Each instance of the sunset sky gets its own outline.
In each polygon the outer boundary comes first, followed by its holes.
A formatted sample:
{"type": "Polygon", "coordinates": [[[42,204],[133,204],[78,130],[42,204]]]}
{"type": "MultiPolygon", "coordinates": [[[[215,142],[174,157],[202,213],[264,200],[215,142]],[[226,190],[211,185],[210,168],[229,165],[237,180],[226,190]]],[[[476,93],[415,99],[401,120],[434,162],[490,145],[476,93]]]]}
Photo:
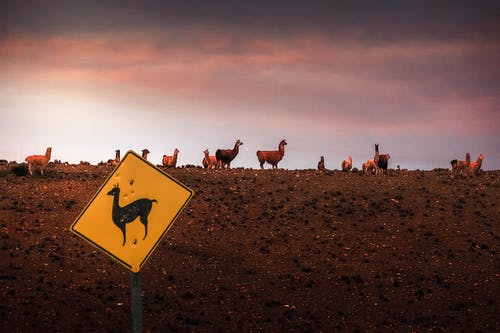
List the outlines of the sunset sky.
{"type": "Polygon", "coordinates": [[[355,168],[373,156],[375,143],[391,155],[389,166],[413,169],[449,168],[451,159],[463,159],[468,151],[474,161],[480,153],[485,154],[483,169],[500,169],[500,1],[492,1],[125,1],[0,1],[0,159],[23,161],[26,155],[44,153],[47,146],[53,146],[52,158],[72,163],[105,161],[114,157],[114,151],[150,149],[149,160],[158,165],[163,155],[179,149],[178,165],[193,164],[200,166],[204,149],[232,148],[237,138],[244,142],[232,167],[258,168],[257,149],[275,150],[282,138],[289,142],[280,167],[288,169],[315,169],[320,157],[324,155],[327,169],[339,169],[342,160],[351,154],[355,168]]]}

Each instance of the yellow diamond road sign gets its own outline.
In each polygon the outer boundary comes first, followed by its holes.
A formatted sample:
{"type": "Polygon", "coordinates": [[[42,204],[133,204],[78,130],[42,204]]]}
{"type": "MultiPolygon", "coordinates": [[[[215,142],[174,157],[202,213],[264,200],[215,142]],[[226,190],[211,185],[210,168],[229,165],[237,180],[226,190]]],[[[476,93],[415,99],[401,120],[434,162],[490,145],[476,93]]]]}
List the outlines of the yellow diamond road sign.
{"type": "Polygon", "coordinates": [[[125,156],[72,225],[70,230],[105,252],[124,266],[133,272],[138,272],[159,243],[172,224],[193,195],[193,191],[140,157],[140,156],[129,150],[125,156]]]}

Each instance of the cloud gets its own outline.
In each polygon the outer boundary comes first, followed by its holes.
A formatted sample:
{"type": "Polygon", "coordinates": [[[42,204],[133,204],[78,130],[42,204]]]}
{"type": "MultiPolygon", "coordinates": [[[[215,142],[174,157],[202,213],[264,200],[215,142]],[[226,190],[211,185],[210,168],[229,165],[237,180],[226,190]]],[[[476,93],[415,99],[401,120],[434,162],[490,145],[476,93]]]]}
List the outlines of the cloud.
{"type": "Polygon", "coordinates": [[[492,93],[494,89],[486,83],[495,81],[499,76],[490,70],[495,63],[491,54],[500,54],[499,46],[468,41],[436,42],[405,42],[383,46],[362,44],[358,42],[342,43],[319,36],[298,35],[285,40],[259,37],[239,41],[237,35],[229,33],[223,35],[193,28],[179,37],[172,38],[161,31],[126,31],[108,34],[37,38],[30,36],[5,40],[0,49],[0,70],[20,79],[80,89],[90,89],[97,86],[119,99],[120,91],[133,91],[148,98],[189,99],[224,109],[240,108],[266,114],[271,110],[276,113],[336,118],[340,122],[370,121],[374,124],[394,125],[409,122],[427,123],[441,113],[462,100],[470,104],[482,104],[477,100],[488,100],[491,106],[498,102],[492,93]]]}
{"type": "Polygon", "coordinates": [[[23,1],[23,5],[15,1],[5,0],[0,4],[0,35],[18,34],[50,35],[115,32],[123,29],[140,30],[167,30],[176,29],[183,30],[195,25],[220,33],[232,31],[245,38],[257,35],[263,35],[278,38],[304,33],[312,35],[323,35],[338,39],[355,39],[378,44],[387,41],[391,44],[402,40],[429,39],[434,40],[494,38],[491,31],[498,31],[499,24],[497,14],[500,6],[497,1],[425,1],[411,2],[351,1],[347,2],[291,0],[270,2],[261,0],[247,1],[225,1],[209,2],[201,0],[173,1],[166,0],[126,1],[105,1],[97,0],[77,1],[73,0],[33,1],[23,1]]]}

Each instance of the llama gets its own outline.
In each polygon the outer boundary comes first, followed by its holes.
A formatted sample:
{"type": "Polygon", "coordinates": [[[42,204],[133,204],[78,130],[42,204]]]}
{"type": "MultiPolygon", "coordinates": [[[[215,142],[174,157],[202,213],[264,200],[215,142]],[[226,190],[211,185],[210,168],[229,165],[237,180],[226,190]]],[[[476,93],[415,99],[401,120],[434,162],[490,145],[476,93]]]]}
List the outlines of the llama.
{"type": "Polygon", "coordinates": [[[374,161],[376,165],[376,169],[375,173],[378,174],[379,172],[383,172],[386,173],[388,168],[388,162],[390,158],[390,156],[387,152],[387,154],[380,154],[379,151],[379,145],[375,143],[375,152],[374,161]]]}
{"type": "Polygon", "coordinates": [[[239,146],[243,144],[243,142],[242,142],[238,139],[235,144],[234,148],[232,150],[230,149],[218,149],[215,154],[217,162],[218,167],[223,168],[226,166],[230,169],[230,164],[232,160],[236,157],[239,151],[239,146]]]}
{"type": "Polygon", "coordinates": [[[317,166],[318,170],[324,171],[325,169],[325,167],[324,156],[321,156],[317,166]]]}
{"type": "Polygon", "coordinates": [[[274,151],[260,151],[260,150],[256,152],[260,165],[261,169],[264,169],[263,165],[266,162],[272,165],[272,169],[277,169],[279,161],[281,161],[284,155],[285,149],[284,145],[288,145],[287,144],[286,140],[282,140],[279,144],[278,150],[274,151]]]}
{"type": "Polygon", "coordinates": [[[466,174],[470,164],[470,153],[466,153],[466,157],[465,161],[461,160],[453,160],[450,162],[452,167],[451,172],[454,173],[459,173],[463,175],[465,175],[466,174]]]}
{"type": "Polygon", "coordinates": [[[176,147],[175,149],[172,156],[163,155],[162,164],[166,167],[171,167],[176,168],[177,158],[179,151],[176,147]]]}
{"type": "Polygon", "coordinates": [[[143,149],[142,152],[142,158],[145,160],[147,160],[147,155],[151,152],[147,149],[143,149]]]}
{"type": "Polygon", "coordinates": [[[470,163],[467,170],[469,175],[470,174],[473,175],[477,175],[479,172],[481,168],[482,164],[482,160],[484,159],[484,155],[482,154],[480,154],[476,162],[470,162],[470,163]]]}
{"type": "Polygon", "coordinates": [[[107,161],[107,165],[112,166],[116,166],[120,161],[120,150],[118,149],[119,150],[115,150],[115,159],[110,159],[107,161]]]}
{"type": "Polygon", "coordinates": [[[210,156],[209,154],[209,150],[207,148],[204,152],[205,155],[202,161],[202,164],[204,168],[212,169],[217,167],[217,160],[215,156],[214,155],[210,156]]]}
{"type": "Polygon", "coordinates": [[[378,168],[374,160],[375,159],[369,159],[369,160],[362,164],[363,173],[364,172],[366,173],[371,172],[372,174],[375,173],[376,173],[378,168]]]}
{"type": "Polygon", "coordinates": [[[348,158],[342,162],[341,166],[343,171],[346,172],[350,171],[352,168],[352,157],[350,156],[348,156],[348,158]]]}
{"type": "Polygon", "coordinates": [[[145,228],[145,234],[143,240],[145,239],[148,233],[148,216],[152,208],[152,203],[157,203],[157,199],[151,199],[141,198],[123,207],[120,207],[119,202],[120,189],[117,183],[107,194],[108,195],[113,196],[112,217],[113,223],[122,231],[123,237],[123,241],[122,246],[124,246],[126,242],[126,224],[130,223],[139,217],[141,222],[145,228]]]}
{"type": "Polygon", "coordinates": [[[44,175],[44,170],[51,158],[51,152],[52,148],[49,146],[46,150],[45,155],[32,155],[25,158],[25,160],[28,164],[28,171],[30,175],[33,175],[33,171],[35,167],[39,167],[41,175],[44,175]]]}

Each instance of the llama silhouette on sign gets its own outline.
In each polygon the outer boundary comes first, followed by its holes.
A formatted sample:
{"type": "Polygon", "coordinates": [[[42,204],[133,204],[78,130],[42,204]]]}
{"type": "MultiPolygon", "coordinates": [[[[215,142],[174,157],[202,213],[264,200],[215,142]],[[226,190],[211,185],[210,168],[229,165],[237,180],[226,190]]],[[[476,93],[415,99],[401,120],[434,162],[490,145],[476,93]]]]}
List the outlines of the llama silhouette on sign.
{"type": "Polygon", "coordinates": [[[152,199],[141,198],[123,207],[120,207],[119,200],[120,189],[117,183],[106,195],[114,196],[112,210],[112,218],[115,225],[122,231],[123,237],[123,241],[122,246],[124,246],[126,242],[126,224],[133,222],[136,218],[140,217],[140,222],[145,226],[145,234],[143,240],[145,239],[148,233],[148,216],[152,208],[153,202],[157,203],[156,199],[152,199]]]}

